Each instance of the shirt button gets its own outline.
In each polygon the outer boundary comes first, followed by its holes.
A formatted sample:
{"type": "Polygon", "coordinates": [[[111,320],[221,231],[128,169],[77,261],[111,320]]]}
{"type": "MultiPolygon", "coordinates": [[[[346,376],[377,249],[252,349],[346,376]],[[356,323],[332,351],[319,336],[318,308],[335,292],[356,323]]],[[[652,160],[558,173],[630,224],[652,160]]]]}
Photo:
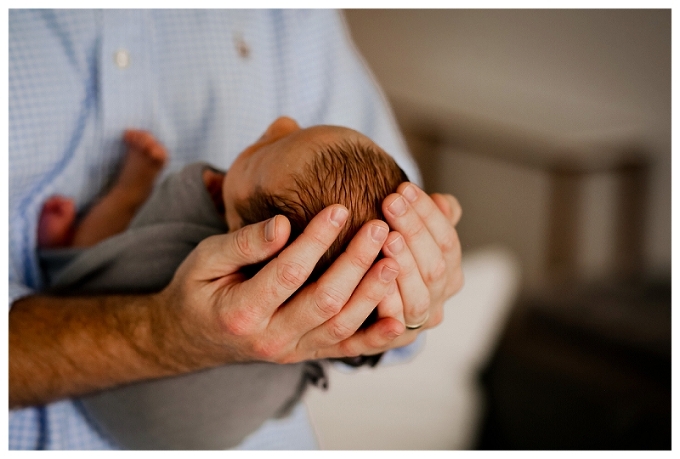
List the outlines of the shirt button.
{"type": "Polygon", "coordinates": [[[124,69],[128,67],[130,62],[129,52],[124,49],[118,49],[114,54],[114,61],[117,67],[121,69],[124,69]]]}
{"type": "Polygon", "coordinates": [[[234,37],[234,42],[237,52],[241,58],[245,59],[249,57],[250,53],[250,48],[248,44],[238,32],[234,37]]]}

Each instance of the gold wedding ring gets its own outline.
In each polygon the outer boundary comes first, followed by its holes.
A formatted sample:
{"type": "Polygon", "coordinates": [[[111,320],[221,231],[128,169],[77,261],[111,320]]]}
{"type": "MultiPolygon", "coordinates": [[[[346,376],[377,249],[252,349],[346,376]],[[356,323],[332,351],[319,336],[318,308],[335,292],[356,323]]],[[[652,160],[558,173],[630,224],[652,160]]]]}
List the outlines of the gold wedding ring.
{"type": "Polygon", "coordinates": [[[418,324],[413,325],[405,324],[406,329],[413,330],[419,329],[420,328],[428,321],[429,317],[429,311],[428,313],[422,322],[418,324]]]}

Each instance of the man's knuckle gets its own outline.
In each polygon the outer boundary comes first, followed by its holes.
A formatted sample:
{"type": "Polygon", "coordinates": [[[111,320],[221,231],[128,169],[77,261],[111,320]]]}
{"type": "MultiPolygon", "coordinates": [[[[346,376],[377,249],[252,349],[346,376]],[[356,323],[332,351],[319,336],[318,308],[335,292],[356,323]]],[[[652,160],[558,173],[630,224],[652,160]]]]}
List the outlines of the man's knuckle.
{"type": "Polygon", "coordinates": [[[372,333],[367,335],[366,342],[368,349],[375,350],[381,349],[385,346],[389,344],[390,338],[382,333],[372,333]]]}
{"type": "Polygon", "coordinates": [[[302,265],[296,262],[289,261],[287,262],[283,262],[278,265],[278,274],[277,278],[280,285],[287,289],[296,289],[304,283],[307,277],[306,271],[302,265]]]}
{"type": "Polygon", "coordinates": [[[363,292],[363,297],[369,304],[376,305],[385,298],[386,293],[387,285],[383,284],[380,284],[376,283],[367,288],[363,292]]]}
{"type": "Polygon", "coordinates": [[[353,334],[355,330],[342,321],[337,320],[329,321],[329,328],[328,332],[331,339],[337,342],[344,340],[348,338],[353,334]]]}
{"type": "Polygon", "coordinates": [[[408,226],[403,230],[403,236],[410,240],[418,238],[426,231],[426,228],[421,221],[417,221],[413,224],[408,226]]]}
{"type": "Polygon", "coordinates": [[[323,317],[329,317],[335,315],[341,310],[345,303],[345,296],[335,289],[328,287],[320,288],[315,292],[315,302],[318,309],[323,317]]]}
{"type": "Polygon", "coordinates": [[[369,303],[375,306],[386,298],[387,294],[387,290],[390,284],[380,284],[380,285],[368,290],[366,297],[369,301],[369,303]]]}
{"type": "Polygon", "coordinates": [[[361,352],[353,342],[349,341],[343,341],[338,344],[338,348],[341,354],[346,357],[355,357],[362,354],[361,352]]]}
{"type": "Polygon", "coordinates": [[[319,249],[324,251],[328,249],[329,245],[325,238],[323,233],[311,232],[308,236],[311,243],[319,249]]]}
{"type": "Polygon", "coordinates": [[[450,231],[445,234],[442,238],[439,245],[441,250],[444,252],[452,252],[456,250],[458,246],[458,239],[456,236],[454,231],[450,231]]]}
{"type": "Polygon", "coordinates": [[[441,213],[440,209],[433,203],[431,203],[431,205],[424,207],[421,216],[422,221],[427,221],[435,219],[438,213],[441,213]]]}
{"type": "Polygon", "coordinates": [[[358,270],[362,271],[366,271],[372,265],[375,258],[370,256],[370,254],[366,253],[362,251],[353,255],[350,260],[353,266],[358,270]]]}
{"type": "Polygon", "coordinates": [[[413,307],[412,312],[416,316],[420,317],[424,316],[429,310],[431,301],[429,292],[427,292],[420,296],[418,303],[417,301],[413,307]]]}
{"type": "Polygon", "coordinates": [[[235,233],[235,238],[234,242],[238,251],[244,258],[249,259],[252,257],[254,250],[249,237],[249,231],[246,229],[241,229],[235,233]]]}
{"type": "Polygon", "coordinates": [[[276,361],[280,354],[281,354],[282,348],[281,344],[276,340],[270,339],[263,339],[257,340],[253,343],[253,350],[257,357],[262,360],[269,361],[276,361]]]}
{"type": "Polygon", "coordinates": [[[253,324],[253,319],[243,312],[241,312],[224,315],[222,318],[222,326],[225,331],[231,335],[236,336],[247,336],[252,332],[253,324]]]}
{"type": "Polygon", "coordinates": [[[447,263],[445,258],[442,257],[439,261],[439,262],[433,273],[433,276],[435,280],[440,280],[445,278],[449,267],[447,263]]]}
{"type": "Polygon", "coordinates": [[[400,265],[400,277],[406,278],[410,277],[414,274],[417,273],[419,274],[416,263],[413,261],[401,264],[400,265]]]}
{"type": "Polygon", "coordinates": [[[442,257],[436,265],[435,265],[434,269],[426,274],[425,282],[429,284],[437,282],[441,280],[445,277],[447,266],[446,262],[442,257]]]}

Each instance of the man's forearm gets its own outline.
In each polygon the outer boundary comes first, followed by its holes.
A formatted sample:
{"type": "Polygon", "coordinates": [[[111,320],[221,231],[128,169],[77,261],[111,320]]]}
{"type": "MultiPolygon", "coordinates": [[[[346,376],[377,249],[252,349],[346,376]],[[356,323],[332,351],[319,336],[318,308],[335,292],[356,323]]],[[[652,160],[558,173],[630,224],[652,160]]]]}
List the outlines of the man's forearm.
{"type": "Polygon", "coordinates": [[[191,370],[192,363],[182,359],[176,359],[170,346],[177,341],[177,334],[161,314],[162,307],[159,295],[76,297],[57,297],[36,295],[18,300],[11,309],[9,315],[9,408],[42,404],[65,397],[76,396],[130,382],[182,373],[191,370]]]}

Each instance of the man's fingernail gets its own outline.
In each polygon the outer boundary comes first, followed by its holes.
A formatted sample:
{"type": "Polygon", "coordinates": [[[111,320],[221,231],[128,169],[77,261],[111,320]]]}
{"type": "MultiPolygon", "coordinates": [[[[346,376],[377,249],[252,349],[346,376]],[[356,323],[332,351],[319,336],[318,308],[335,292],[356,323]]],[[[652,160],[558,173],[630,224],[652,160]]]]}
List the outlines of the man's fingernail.
{"type": "Polygon", "coordinates": [[[404,246],[404,242],[403,238],[400,236],[393,241],[387,245],[387,246],[392,254],[397,254],[401,252],[404,246]]]}
{"type": "Polygon", "coordinates": [[[333,225],[337,227],[341,227],[347,219],[348,215],[348,210],[343,207],[337,207],[332,210],[330,217],[330,220],[333,225]]]}
{"type": "Polygon", "coordinates": [[[388,338],[390,339],[394,339],[401,335],[402,334],[394,330],[390,330],[388,333],[388,338]]]}
{"type": "Polygon", "coordinates": [[[388,266],[383,266],[382,271],[381,269],[380,276],[381,280],[385,282],[390,282],[397,278],[398,272],[398,271],[388,266]]]}
{"type": "Polygon", "coordinates": [[[414,186],[412,185],[408,185],[401,193],[408,201],[413,202],[417,199],[417,192],[414,186]]]}
{"type": "Polygon", "coordinates": [[[380,243],[384,241],[386,237],[387,233],[387,229],[381,226],[377,225],[371,225],[370,231],[370,235],[373,241],[377,243],[380,243]]]}
{"type": "Polygon", "coordinates": [[[402,215],[406,212],[407,206],[406,208],[406,203],[403,198],[400,196],[392,202],[388,207],[388,208],[393,215],[398,217],[402,215]]]}
{"type": "Polygon", "coordinates": [[[264,234],[266,242],[270,242],[274,241],[276,234],[276,217],[272,217],[266,224],[265,229],[265,234],[264,234]]]}

